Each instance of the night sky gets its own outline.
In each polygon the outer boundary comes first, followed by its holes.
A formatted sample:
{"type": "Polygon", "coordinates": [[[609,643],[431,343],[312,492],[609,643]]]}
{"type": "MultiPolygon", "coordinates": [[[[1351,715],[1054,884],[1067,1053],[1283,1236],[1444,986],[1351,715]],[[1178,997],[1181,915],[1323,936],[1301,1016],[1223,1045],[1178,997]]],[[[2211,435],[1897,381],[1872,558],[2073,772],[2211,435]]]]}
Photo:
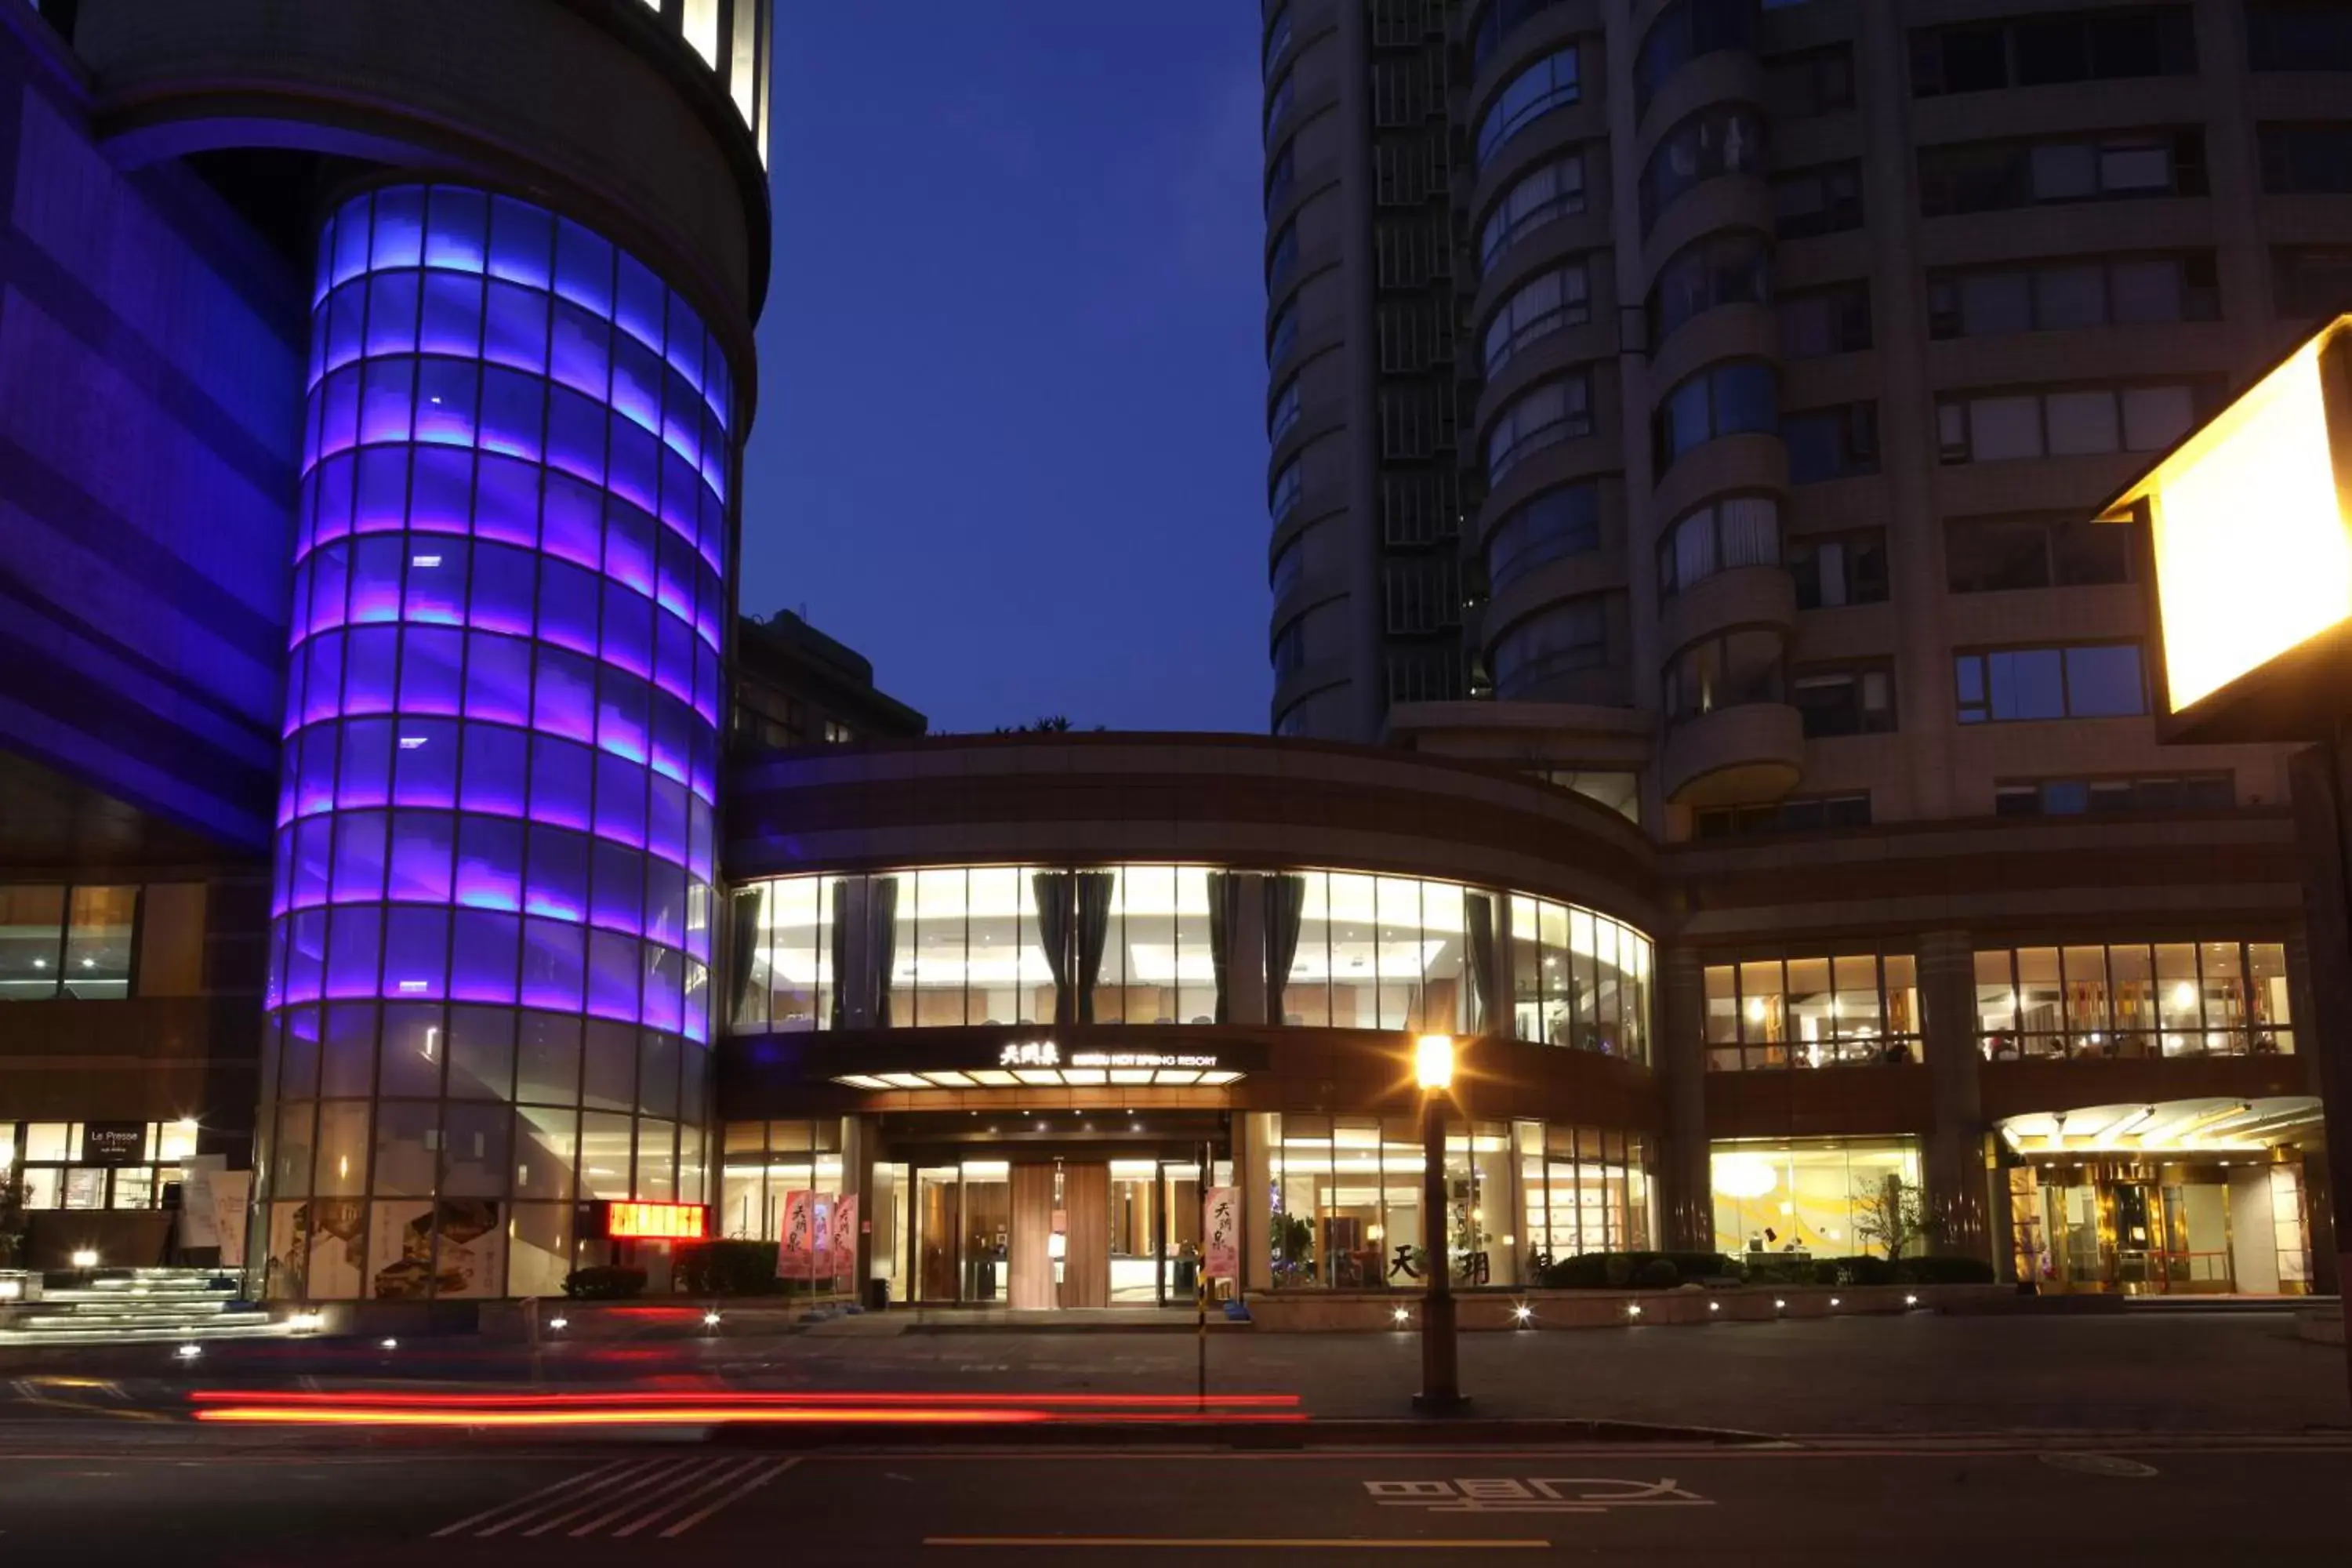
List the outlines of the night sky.
{"type": "Polygon", "coordinates": [[[759,336],[761,390],[744,478],[743,609],[793,608],[872,659],[882,689],[926,711],[935,731],[983,731],[1060,711],[1082,728],[1265,730],[1267,696],[1260,104],[1255,0],[925,0],[908,5],[778,0],[772,157],[776,217],[774,276],[759,336]]]}

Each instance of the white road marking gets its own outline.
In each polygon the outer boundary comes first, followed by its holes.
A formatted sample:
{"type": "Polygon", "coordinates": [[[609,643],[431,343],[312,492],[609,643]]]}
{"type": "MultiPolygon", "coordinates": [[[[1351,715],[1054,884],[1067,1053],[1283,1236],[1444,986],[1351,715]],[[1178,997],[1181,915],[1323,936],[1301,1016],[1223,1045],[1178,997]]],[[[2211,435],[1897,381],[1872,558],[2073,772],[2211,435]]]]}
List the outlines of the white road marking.
{"type": "Polygon", "coordinates": [[[658,1531],[663,1540],[680,1535],[798,1464],[799,1458],[713,1457],[698,1453],[614,1460],[497,1504],[434,1531],[433,1540],[462,1534],[486,1540],[516,1531],[519,1538],[536,1538],[562,1529],[572,1540],[609,1531],[613,1539],[628,1538],[690,1508],[696,1509],[658,1531]]]}

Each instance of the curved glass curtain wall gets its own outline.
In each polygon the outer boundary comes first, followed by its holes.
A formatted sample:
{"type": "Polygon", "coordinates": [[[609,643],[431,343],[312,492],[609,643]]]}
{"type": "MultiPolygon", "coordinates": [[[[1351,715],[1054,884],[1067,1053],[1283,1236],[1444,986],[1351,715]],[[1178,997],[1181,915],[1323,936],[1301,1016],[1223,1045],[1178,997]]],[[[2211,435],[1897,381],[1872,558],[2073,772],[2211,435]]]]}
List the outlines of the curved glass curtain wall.
{"type": "Polygon", "coordinates": [[[731,380],[717,344],[686,302],[605,239],[536,206],[464,187],[406,185],[352,198],[329,219],[320,243],[294,595],[262,1094],[269,1293],[314,1299],[522,1295],[555,1289],[572,1263],[574,1199],[700,1199],[704,1190],[713,856],[732,443],[731,380]]]}
{"type": "Polygon", "coordinates": [[[956,867],[857,876],[800,875],[744,884],[735,891],[730,1015],[735,1033],[1056,1023],[1206,1026],[1223,1021],[1238,899],[1260,900],[1269,972],[1286,975],[1273,1015],[1295,1027],[1470,1031],[1481,1027],[1481,973],[1492,973],[1507,918],[1518,1037],[1643,1059],[1646,1057],[1652,945],[1642,932],[1591,910],[1513,894],[1508,897],[1448,881],[1319,870],[1235,874],[1200,866],[1129,865],[1109,868],[956,867]]]}

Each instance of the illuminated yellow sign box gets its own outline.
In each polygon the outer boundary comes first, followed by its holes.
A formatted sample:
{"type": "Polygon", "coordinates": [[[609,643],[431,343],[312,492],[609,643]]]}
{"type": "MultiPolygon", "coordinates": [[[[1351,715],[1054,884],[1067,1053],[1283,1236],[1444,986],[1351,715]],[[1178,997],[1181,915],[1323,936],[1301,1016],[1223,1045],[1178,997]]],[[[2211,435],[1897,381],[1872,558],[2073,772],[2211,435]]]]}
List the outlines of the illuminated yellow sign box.
{"type": "Polygon", "coordinates": [[[2106,521],[2146,518],[2155,570],[2156,666],[2170,739],[2296,739],[2352,708],[2352,696],[2330,674],[2336,658],[2352,648],[2352,542],[2341,475],[2352,451],[2352,374],[2347,374],[2352,316],[2330,324],[2183,442],[2101,512],[2106,521]]]}

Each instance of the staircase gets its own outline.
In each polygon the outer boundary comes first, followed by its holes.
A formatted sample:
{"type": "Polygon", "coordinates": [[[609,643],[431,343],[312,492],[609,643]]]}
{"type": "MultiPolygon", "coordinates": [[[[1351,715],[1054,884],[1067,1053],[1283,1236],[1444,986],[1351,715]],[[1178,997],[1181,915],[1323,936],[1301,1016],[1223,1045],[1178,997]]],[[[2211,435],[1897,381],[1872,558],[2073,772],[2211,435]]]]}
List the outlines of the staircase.
{"type": "Polygon", "coordinates": [[[139,1268],[74,1277],[76,1284],[45,1290],[40,1298],[0,1313],[0,1347],[182,1343],[220,1340],[282,1337],[293,1331],[289,1324],[272,1320],[268,1310],[239,1300],[235,1279],[206,1269],[139,1268]]]}

